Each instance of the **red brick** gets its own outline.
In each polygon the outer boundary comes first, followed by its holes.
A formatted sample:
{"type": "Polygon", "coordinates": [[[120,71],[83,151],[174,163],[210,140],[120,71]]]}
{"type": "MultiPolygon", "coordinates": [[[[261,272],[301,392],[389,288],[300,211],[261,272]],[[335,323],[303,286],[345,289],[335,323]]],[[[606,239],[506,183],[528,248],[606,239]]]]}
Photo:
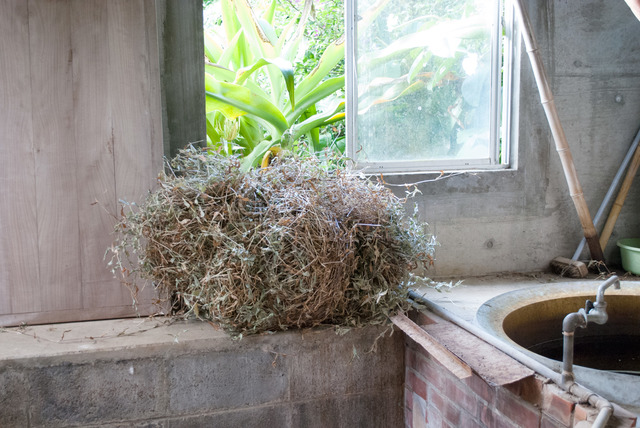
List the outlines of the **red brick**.
{"type": "Polygon", "coordinates": [[[440,416],[445,420],[455,425],[458,424],[460,416],[460,410],[446,397],[437,392],[434,388],[429,388],[429,402],[434,408],[438,410],[440,416]]]}
{"type": "Polygon", "coordinates": [[[405,427],[408,428],[413,428],[412,422],[413,420],[413,418],[411,410],[405,409],[404,416],[405,414],[405,427]]]}
{"type": "Polygon", "coordinates": [[[500,414],[493,409],[487,406],[483,405],[478,413],[480,413],[479,417],[481,422],[485,427],[492,428],[519,428],[511,421],[505,416],[500,414]]]}
{"type": "Polygon", "coordinates": [[[589,407],[581,404],[577,404],[574,409],[574,422],[587,421],[590,413],[593,410],[589,407]]]}
{"type": "Polygon", "coordinates": [[[531,404],[536,405],[542,404],[544,382],[543,384],[543,378],[536,376],[531,376],[505,386],[505,388],[515,395],[520,397],[531,404]]]}
{"type": "Polygon", "coordinates": [[[412,422],[413,428],[426,428],[427,402],[416,394],[414,392],[413,396],[412,415],[412,422]]]}
{"type": "Polygon", "coordinates": [[[413,401],[412,392],[410,389],[406,388],[404,389],[405,409],[411,410],[413,401]]]}
{"type": "Polygon", "coordinates": [[[457,428],[484,428],[484,425],[483,425],[477,420],[466,412],[461,412],[460,417],[459,423],[457,428]]]}
{"type": "Polygon", "coordinates": [[[410,380],[411,374],[414,373],[415,375],[415,370],[414,370],[409,367],[405,367],[404,376],[403,387],[407,389],[411,390],[412,386],[410,380]]]}
{"type": "Polygon", "coordinates": [[[455,426],[458,426],[460,420],[460,416],[461,412],[457,407],[450,402],[446,402],[444,411],[441,410],[441,414],[443,418],[455,426]]]}
{"type": "Polygon", "coordinates": [[[502,385],[502,388],[514,395],[519,397],[521,393],[521,385],[520,381],[518,381],[513,383],[505,385],[502,385]]]}
{"type": "Polygon", "coordinates": [[[476,394],[483,400],[489,404],[492,404],[495,394],[495,389],[489,385],[486,381],[476,374],[474,373],[469,377],[464,380],[464,383],[476,394]]]}
{"type": "Polygon", "coordinates": [[[522,428],[538,428],[540,419],[540,411],[536,409],[531,405],[520,398],[509,393],[507,390],[500,389],[496,398],[496,409],[499,411],[512,421],[522,428]]]}
{"type": "Polygon", "coordinates": [[[449,399],[462,409],[473,415],[477,415],[478,397],[473,392],[462,385],[460,381],[460,387],[453,380],[448,380],[445,388],[444,393],[449,399]]]}
{"type": "Polygon", "coordinates": [[[426,421],[429,428],[438,428],[443,425],[443,421],[441,416],[437,408],[431,404],[427,408],[427,412],[426,421]]]}
{"type": "Polygon", "coordinates": [[[574,411],[575,403],[569,399],[567,395],[559,390],[556,392],[552,390],[558,389],[550,386],[545,389],[543,401],[543,413],[548,415],[557,421],[563,426],[570,426],[573,412],[574,411]]]}
{"type": "Polygon", "coordinates": [[[407,346],[405,349],[405,367],[415,369],[417,369],[416,362],[416,355],[415,350],[414,350],[407,346]]]}
{"type": "Polygon", "coordinates": [[[552,418],[542,415],[542,417],[540,423],[540,428],[566,428],[570,426],[559,422],[552,418]]]}
{"type": "Polygon", "coordinates": [[[427,357],[419,355],[416,362],[417,364],[417,371],[424,377],[427,382],[431,384],[438,389],[442,389],[446,386],[447,372],[442,366],[437,365],[427,357]]]}
{"type": "Polygon", "coordinates": [[[481,405],[479,409],[479,413],[478,416],[480,420],[485,426],[489,427],[493,425],[494,416],[491,408],[485,405],[481,405]]]}
{"type": "Polygon", "coordinates": [[[415,372],[409,370],[408,377],[410,389],[421,397],[426,400],[427,396],[426,387],[426,383],[418,377],[415,372]]]}
{"type": "Polygon", "coordinates": [[[444,406],[444,398],[438,391],[433,388],[429,388],[428,393],[428,402],[434,406],[438,409],[443,408],[444,406]]]}
{"type": "Polygon", "coordinates": [[[438,410],[443,419],[455,425],[458,424],[460,417],[460,410],[450,401],[445,397],[437,407],[438,410]]]}

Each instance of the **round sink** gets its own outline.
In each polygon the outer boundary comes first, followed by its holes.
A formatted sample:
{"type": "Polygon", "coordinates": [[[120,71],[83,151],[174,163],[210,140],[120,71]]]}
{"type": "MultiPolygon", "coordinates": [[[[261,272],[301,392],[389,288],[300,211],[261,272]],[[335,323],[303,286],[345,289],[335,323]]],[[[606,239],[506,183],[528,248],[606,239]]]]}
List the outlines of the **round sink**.
{"type": "MultiPolygon", "coordinates": [[[[640,282],[622,282],[620,291],[611,287],[606,290],[605,297],[609,319],[603,326],[590,322],[586,328],[578,328],[575,333],[574,366],[576,381],[618,404],[624,405],[637,412],[640,408],[640,282]]],[[[480,307],[476,315],[476,322],[493,335],[507,342],[560,373],[562,356],[562,322],[565,316],[584,307],[587,299],[595,301],[597,290],[602,281],[579,282],[548,284],[505,293],[486,302],[480,307]]]]}

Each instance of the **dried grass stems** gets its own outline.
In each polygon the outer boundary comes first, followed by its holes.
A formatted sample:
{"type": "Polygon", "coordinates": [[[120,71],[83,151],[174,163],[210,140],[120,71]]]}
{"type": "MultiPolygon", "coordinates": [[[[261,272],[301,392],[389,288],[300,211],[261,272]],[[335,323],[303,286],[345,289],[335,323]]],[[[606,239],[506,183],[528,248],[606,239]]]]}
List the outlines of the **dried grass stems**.
{"type": "Polygon", "coordinates": [[[229,334],[238,335],[330,324],[348,326],[384,323],[389,315],[408,308],[406,293],[412,281],[412,270],[431,265],[435,240],[412,216],[407,216],[402,201],[381,185],[361,178],[314,158],[277,158],[269,168],[242,172],[236,159],[188,148],[170,163],[169,173],[159,179],[159,186],[140,207],[131,207],[116,227],[118,238],[112,249],[114,270],[122,274],[134,293],[137,274],[152,281],[164,298],[171,300],[173,310],[218,322],[229,334]]]}

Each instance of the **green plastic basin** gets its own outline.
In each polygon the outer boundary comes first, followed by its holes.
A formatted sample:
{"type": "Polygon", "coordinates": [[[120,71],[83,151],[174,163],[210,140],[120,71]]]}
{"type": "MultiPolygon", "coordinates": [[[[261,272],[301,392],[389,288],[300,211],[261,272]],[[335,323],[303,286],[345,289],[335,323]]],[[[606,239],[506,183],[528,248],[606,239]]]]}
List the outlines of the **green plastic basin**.
{"type": "Polygon", "coordinates": [[[622,263],[623,269],[636,275],[640,275],[640,238],[630,238],[626,239],[622,239],[617,242],[617,246],[620,247],[622,263]]]}

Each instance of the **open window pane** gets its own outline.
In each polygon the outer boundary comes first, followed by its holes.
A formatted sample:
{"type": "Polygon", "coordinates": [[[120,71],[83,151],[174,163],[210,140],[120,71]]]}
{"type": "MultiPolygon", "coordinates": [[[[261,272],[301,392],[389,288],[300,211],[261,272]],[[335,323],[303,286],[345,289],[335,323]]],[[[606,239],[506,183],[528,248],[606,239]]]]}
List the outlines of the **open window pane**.
{"type": "Polygon", "coordinates": [[[494,165],[499,163],[498,132],[500,89],[500,10],[498,1],[480,0],[357,0],[354,11],[356,36],[352,52],[357,102],[353,103],[355,124],[350,145],[350,155],[361,165],[372,169],[397,170],[426,170],[494,165]]]}

